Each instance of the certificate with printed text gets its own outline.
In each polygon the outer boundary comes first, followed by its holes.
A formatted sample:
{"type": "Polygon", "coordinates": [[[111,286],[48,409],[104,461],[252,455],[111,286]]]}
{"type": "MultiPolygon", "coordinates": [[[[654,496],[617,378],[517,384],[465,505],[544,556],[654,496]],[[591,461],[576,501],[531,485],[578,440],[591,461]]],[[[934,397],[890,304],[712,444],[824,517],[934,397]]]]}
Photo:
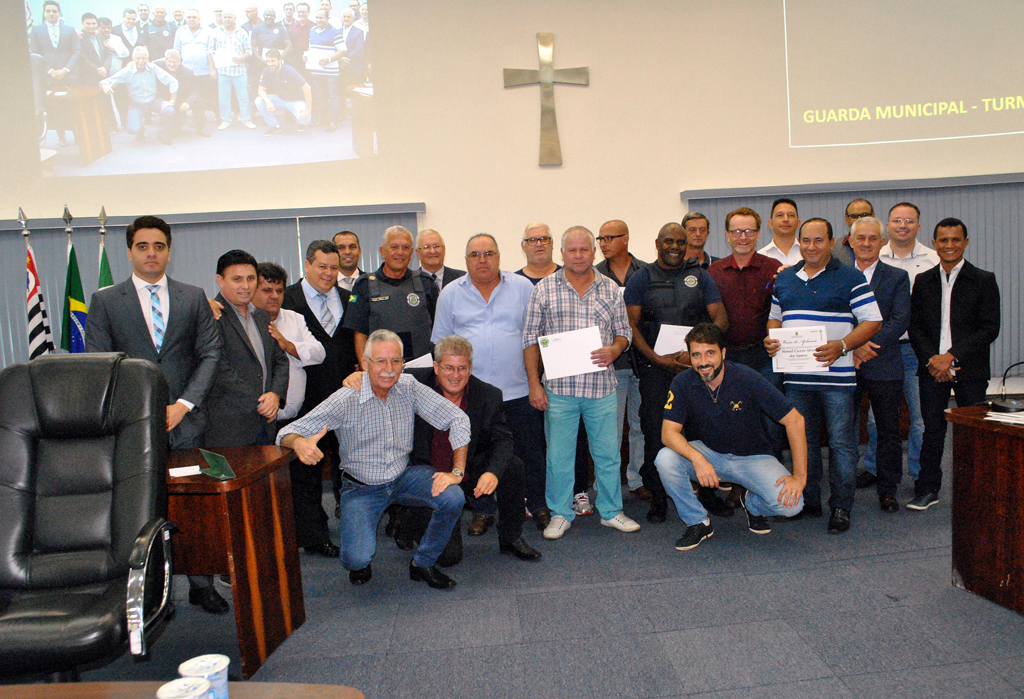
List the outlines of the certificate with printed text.
{"type": "Polygon", "coordinates": [[[607,370],[607,367],[601,367],[593,363],[590,353],[603,347],[599,328],[595,325],[582,329],[538,337],[538,342],[544,366],[544,375],[547,380],[607,370]]]}
{"type": "Polygon", "coordinates": [[[692,326],[682,326],[667,324],[662,324],[657,338],[653,350],[655,354],[662,355],[674,354],[688,349],[685,339],[687,334],[692,330],[692,326]]]}
{"type": "Polygon", "coordinates": [[[769,329],[768,333],[769,338],[781,341],[781,347],[773,359],[773,370],[777,372],[798,373],[828,372],[828,368],[814,358],[814,350],[827,342],[825,326],[807,326],[802,327],[769,329]]]}

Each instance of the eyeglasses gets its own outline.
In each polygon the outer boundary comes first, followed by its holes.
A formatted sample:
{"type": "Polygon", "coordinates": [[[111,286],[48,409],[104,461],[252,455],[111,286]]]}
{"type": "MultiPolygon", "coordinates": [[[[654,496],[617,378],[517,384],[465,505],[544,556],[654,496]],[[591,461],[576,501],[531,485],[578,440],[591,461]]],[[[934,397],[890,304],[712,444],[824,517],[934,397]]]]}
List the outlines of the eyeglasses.
{"type": "Polygon", "coordinates": [[[476,251],[467,253],[466,257],[471,259],[476,260],[483,258],[489,260],[495,258],[499,253],[496,251],[492,251],[489,250],[485,251],[476,251]]]}
{"type": "Polygon", "coordinates": [[[619,238],[624,237],[629,234],[619,234],[617,235],[611,235],[597,236],[596,239],[598,242],[609,241],[619,238]]]}
{"type": "Polygon", "coordinates": [[[729,230],[728,233],[738,238],[742,238],[747,237],[752,238],[759,233],[759,229],[737,229],[735,230],[729,230]]]}
{"type": "Polygon", "coordinates": [[[449,373],[461,374],[465,373],[469,373],[471,367],[467,365],[465,366],[453,366],[445,364],[441,364],[440,367],[444,372],[449,373]]]}
{"type": "Polygon", "coordinates": [[[529,245],[544,245],[548,244],[552,242],[552,237],[548,236],[541,237],[536,237],[526,238],[522,240],[529,245]]]}
{"type": "Polygon", "coordinates": [[[421,251],[435,251],[443,249],[446,247],[442,244],[428,244],[416,248],[416,250],[421,251]]]}
{"type": "Polygon", "coordinates": [[[399,358],[395,359],[389,358],[370,358],[369,361],[377,367],[382,367],[389,366],[387,367],[402,366],[404,363],[404,358],[399,358]]]}
{"type": "Polygon", "coordinates": [[[855,220],[862,218],[873,216],[873,212],[866,212],[862,213],[847,213],[846,216],[847,218],[855,220]]]}
{"type": "Polygon", "coordinates": [[[918,221],[914,219],[904,218],[893,218],[889,219],[889,223],[897,225],[914,225],[918,223],[918,221]]]}

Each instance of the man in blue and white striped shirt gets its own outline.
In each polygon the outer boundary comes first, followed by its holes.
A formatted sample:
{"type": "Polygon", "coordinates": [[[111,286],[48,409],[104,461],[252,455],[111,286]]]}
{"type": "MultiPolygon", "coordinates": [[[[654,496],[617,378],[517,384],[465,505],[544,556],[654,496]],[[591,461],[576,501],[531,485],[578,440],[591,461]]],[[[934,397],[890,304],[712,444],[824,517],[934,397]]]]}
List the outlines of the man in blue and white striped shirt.
{"type": "MultiPolygon", "coordinates": [[[[815,373],[786,373],[784,379],[788,397],[805,420],[808,452],[808,479],[804,494],[805,503],[802,516],[821,516],[820,492],[822,471],[820,436],[821,424],[824,419],[828,431],[830,450],[830,517],[828,532],[838,534],[848,530],[855,491],[855,471],[858,454],[855,405],[856,375],[851,352],[866,342],[882,327],[882,316],[866,278],[858,269],[844,265],[832,257],[833,231],[830,222],[820,218],[810,218],[801,225],[797,236],[803,261],[780,272],[775,282],[767,329],[819,326],[825,327],[827,342],[815,349],[814,358],[829,370],[815,373]]],[[[780,342],[767,337],[764,344],[773,357],[779,350],[780,342]]]]}

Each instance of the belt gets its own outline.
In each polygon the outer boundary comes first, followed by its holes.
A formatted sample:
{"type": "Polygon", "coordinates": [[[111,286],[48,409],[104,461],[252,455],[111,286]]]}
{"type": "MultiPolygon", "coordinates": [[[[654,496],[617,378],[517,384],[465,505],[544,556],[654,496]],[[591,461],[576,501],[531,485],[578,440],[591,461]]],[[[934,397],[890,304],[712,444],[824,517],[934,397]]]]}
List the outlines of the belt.
{"type": "Polygon", "coordinates": [[[342,470],[341,473],[342,477],[346,478],[351,481],[358,485],[363,486],[368,485],[355,478],[350,474],[346,471],[342,470]]]}
{"type": "Polygon", "coordinates": [[[899,342],[899,344],[903,345],[904,344],[909,344],[911,340],[907,339],[900,339],[899,342]]]}

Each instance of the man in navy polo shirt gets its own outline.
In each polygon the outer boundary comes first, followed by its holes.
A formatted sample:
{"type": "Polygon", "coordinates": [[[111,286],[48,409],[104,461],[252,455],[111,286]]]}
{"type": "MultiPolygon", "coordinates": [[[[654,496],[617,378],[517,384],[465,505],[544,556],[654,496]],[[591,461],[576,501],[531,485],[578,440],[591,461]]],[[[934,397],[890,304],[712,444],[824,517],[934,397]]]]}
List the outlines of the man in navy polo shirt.
{"type": "Polygon", "coordinates": [[[691,481],[695,480],[705,487],[716,488],[721,479],[742,485],[747,491],[742,503],[747,514],[749,531],[758,534],[770,534],[769,515],[792,516],[800,512],[807,471],[807,445],[803,418],[788,399],[754,369],[725,360],[725,333],[715,324],[703,322],[685,336],[693,371],[680,372],[673,380],[665,408],[662,435],[663,445],[655,461],[662,482],[687,528],[675,547],[682,551],[695,548],[714,531],[706,510],[692,489],[691,481]],[[792,475],[772,454],[772,441],[765,427],[762,415],[785,426],[791,446],[794,466],[792,475]]]}
{"type": "MultiPolygon", "coordinates": [[[[859,270],[841,263],[832,256],[833,230],[830,222],[821,218],[810,218],[801,225],[797,235],[803,261],[781,272],[776,280],[767,329],[824,326],[826,343],[815,348],[814,357],[821,367],[819,371],[807,373],[786,373],[784,380],[788,396],[806,421],[806,439],[808,447],[808,478],[802,515],[821,517],[820,486],[822,467],[820,436],[822,422],[827,426],[830,448],[829,473],[831,514],[827,529],[831,535],[848,531],[855,490],[855,471],[858,452],[856,439],[854,394],[857,384],[852,352],[868,341],[882,327],[882,316],[865,275],[859,270]]],[[[770,356],[778,354],[780,342],[767,337],[764,342],[770,356]]]]}
{"type": "Polygon", "coordinates": [[[277,49],[272,49],[267,52],[266,63],[258,90],[258,96],[255,101],[257,109],[269,127],[265,135],[270,136],[281,132],[282,128],[278,115],[280,110],[290,111],[295,118],[298,130],[303,131],[310,122],[311,90],[304,77],[294,68],[283,63],[282,55],[277,49]]]}

